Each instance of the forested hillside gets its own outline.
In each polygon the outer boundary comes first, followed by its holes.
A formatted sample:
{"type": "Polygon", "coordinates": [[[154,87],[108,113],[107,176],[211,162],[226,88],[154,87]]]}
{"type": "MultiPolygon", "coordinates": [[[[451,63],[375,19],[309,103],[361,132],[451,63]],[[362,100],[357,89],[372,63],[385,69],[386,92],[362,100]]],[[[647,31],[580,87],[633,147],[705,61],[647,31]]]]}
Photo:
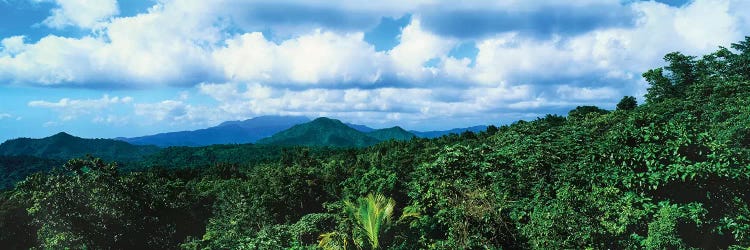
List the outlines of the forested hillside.
{"type": "Polygon", "coordinates": [[[750,240],[750,36],[743,41],[699,58],[676,53],[665,55],[666,65],[643,74],[650,85],[644,103],[638,106],[633,97],[624,97],[612,111],[584,105],[571,111],[567,117],[553,115],[500,127],[491,126],[479,133],[468,132],[431,139],[418,138],[407,141],[388,141],[364,148],[343,148],[327,151],[304,148],[281,149],[269,147],[268,155],[279,154],[278,160],[250,164],[218,163],[202,168],[156,168],[142,172],[120,173],[117,166],[97,159],[73,159],[59,171],[31,176],[0,196],[0,241],[3,247],[154,249],[380,249],[642,249],[732,248],[748,249],[750,240]]]}
{"type": "Polygon", "coordinates": [[[286,130],[280,132],[270,137],[259,140],[257,144],[282,145],[290,146],[294,145],[317,146],[352,147],[360,147],[369,146],[378,143],[379,140],[357,130],[337,120],[324,117],[320,117],[308,123],[296,125],[286,130]]]}
{"type": "Polygon", "coordinates": [[[6,141],[0,145],[0,156],[30,156],[53,159],[68,159],[76,157],[82,157],[90,155],[112,161],[138,161],[143,157],[157,152],[161,149],[155,146],[142,146],[132,145],[123,141],[108,139],[86,139],[78,137],[62,132],[52,136],[40,139],[20,138],[6,141]]]}
{"type": "Polygon", "coordinates": [[[411,140],[417,136],[407,131],[400,127],[396,126],[396,127],[380,129],[375,130],[365,133],[369,136],[381,141],[394,140],[400,140],[404,141],[407,140],[411,140]]]}

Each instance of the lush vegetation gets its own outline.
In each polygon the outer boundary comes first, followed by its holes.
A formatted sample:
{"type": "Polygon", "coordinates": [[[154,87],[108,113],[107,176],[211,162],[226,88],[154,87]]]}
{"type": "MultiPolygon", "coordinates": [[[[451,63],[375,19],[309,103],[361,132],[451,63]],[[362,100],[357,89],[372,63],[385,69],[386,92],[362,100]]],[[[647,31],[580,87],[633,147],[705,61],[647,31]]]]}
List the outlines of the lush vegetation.
{"type": "MultiPolygon", "coordinates": [[[[58,170],[32,175],[0,196],[0,240],[3,247],[169,249],[344,249],[489,249],[508,248],[561,249],[603,249],[748,248],[750,242],[750,46],[750,39],[699,58],[673,53],[664,57],[668,65],[643,74],[650,85],[645,103],[639,106],[631,97],[624,97],[612,112],[588,105],[573,109],[567,117],[551,115],[531,121],[520,121],[510,125],[432,139],[417,138],[409,141],[387,141],[369,147],[348,149],[268,148],[265,152],[279,157],[247,163],[218,159],[204,167],[180,168],[184,162],[161,162],[172,169],[157,168],[127,173],[120,172],[117,165],[90,158],[71,160],[58,170]]],[[[240,150],[241,146],[214,147],[216,156],[230,151],[240,159],[253,159],[262,152],[240,150]]],[[[173,148],[175,154],[163,154],[164,159],[174,155],[202,157],[201,149],[173,148]]]]}

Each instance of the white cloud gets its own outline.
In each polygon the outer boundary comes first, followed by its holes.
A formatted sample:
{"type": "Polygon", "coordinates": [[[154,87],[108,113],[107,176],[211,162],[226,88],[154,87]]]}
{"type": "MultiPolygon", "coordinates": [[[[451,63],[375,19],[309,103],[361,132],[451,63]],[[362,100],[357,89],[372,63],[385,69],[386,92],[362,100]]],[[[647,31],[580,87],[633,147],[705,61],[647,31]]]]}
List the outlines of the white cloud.
{"type": "MultiPolygon", "coordinates": [[[[51,15],[42,22],[48,26],[54,28],[64,28],[68,26],[76,26],[82,28],[94,28],[102,25],[102,21],[119,13],[118,5],[116,0],[54,0],[58,7],[51,10],[51,15]]],[[[51,0],[33,0],[36,1],[53,1],[51,0]]]]}
{"type": "Polygon", "coordinates": [[[432,59],[444,59],[449,51],[458,43],[454,39],[443,38],[426,31],[422,29],[420,21],[418,17],[413,17],[412,22],[402,30],[400,37],[400,43],[390,51],[388,52],[394,66],[394,73],[399,76],[412,80],[420,81],[430,76],[434,76],[436,72],[434,68],[424,66],[425,63],[432,59]]]}
{"type": "Polygon", "coordinates": [[[581,100],[585,101],[596,100],[614,100],[619,97],[621,97],[620,92],[610,87],[599,87],[595,88],[583,87],[575,87],[567,85],[562,85],[557,87],[556,92],[559,98],[569,100],[581,100]]]}
{"type": "MultiPolygon", "coordinates": [[[[681,51],[687,54],[698,55],[713,52],[719,45],[728,46],[731,42],[741,40],[745,32],[750,31],[750,27],[738,9],[743,1],[695,0],[681,9],[654,2],[637,2],[629,6],[640,16],[634,27],[606,28],[571,37],[557,37],[547,40],[539,40],[514,33],[503,33],[477,42],[478,53],[475,66],[471,68],[454,63],[450,69],[474,79],[480,83],[490,84],[503,83],[516,84],[520,83],[568,85],[573,88],[592,88],[578,85],[607,84],[629,84],[625,86],[617,86],[628,94],[643,93],[644,87],[640,81],[640,74],[648,69],[663,65],[662,56],[673,51],[681,51]],[[577,79],[578,83],[569,83],[570,79],[577,79]]],[[[559,98],[572,98],[577,95],[569,95],[570,90],[558,91],[559,98]]],[[[745,11],[750,6],[744,3],[745,11]]]]}
{"type": "Polygon", "coordinates": [[[376,53],[372,45],[366,43],[363,39],[363,33],[339,34],[317,30],[313,32],[277,44],[269,41],[259,32],[244,34],[226,41],[227,46],[212,53],[218,65],[222,66],[227,79],[234,81],[253,81],[283,83],[293,83],[305,85],[334,84],[340,85],[349,83],[362,84],[372,83],[379,79],[383,53],[376,53]]]}
{"type": "Polygon", "coordinates": [[[0,40],[0,45],[3,45],[0,49],[0,55],[6,54],[9,55],[14,55],[24,50],[25,50],[24,36],[14,36],[0,40]]]}
{"type": "Polygon", "coordinates": [[[198,9],[169,2],[154,6],[146,13],[131,17],[115,18],[105,23],[102,30],[80,38],[71,38],[49,35],[34,43],[28,44],[16,37],[3,41],[4,50],[0,52],[0,79],[16,83],[36,85],[74,85],[86,87],[149,87],[169,85],[186,86],[220,75],[212,60],[210,53],[214,44],[219,42],[222,36],[221,27],[214,26],[217,16],[207,16],[198,9]]]}
{"type": "Polygon", "coordinates": [[[11,118],[14,117],[10,114],[6,113],[0,113],[0,120],[2,120],[7,118],[11,118]]]}
{"type": "MultiPolygon", "coordinates": [[[[194,105],[187,103],[189,100],[181,98],[177,100],[165,100],[153,103],[138,103],[134,104],[134,114],[142,118],[136,120],[141,124],[150,125],[164,123],[171,126],[178,125],[196,125],[203,126],[214,125],[222,121],[231,120],[227,114],[213,107],[194,105]]],[[[122,120],[127,118],[118,117],[122,120]]]]}
{"type": "Polygon", "coordinates": [[[77,99],[63,98],[56,102],[52,102],[40,100],[32,101],[27,104],[31,107],[51,109],[59,114],[62,121],[69,121],[83,115],[93,114],[97,114],[115,105],[132,103],[133,99],[132,97],[109,97],[108,95],[104,95],[101,99],[77,99]]]}
{"type": "Polygon", "coordinates": [[[52,85],[64,83],[93,84],[90,82],[100,71],[102,67],[90,59],[91,51],[102,46],[102,41],[89,37],[78,39],[60,37],[51,35],[43,38],[34,44],[18,44],[17,40],[12,42],[13,54],[4,56],[0,55],[0,79],[10,79],[14,82],[21,83],[32,83],[44,85],[52,85]]]}

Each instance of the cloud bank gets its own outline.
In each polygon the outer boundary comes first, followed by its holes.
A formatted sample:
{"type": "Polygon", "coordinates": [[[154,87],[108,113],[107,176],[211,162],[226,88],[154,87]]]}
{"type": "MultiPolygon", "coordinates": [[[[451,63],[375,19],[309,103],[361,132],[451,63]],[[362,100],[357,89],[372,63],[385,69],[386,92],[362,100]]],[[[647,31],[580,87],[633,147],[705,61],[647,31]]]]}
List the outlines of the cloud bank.
{"type": "MultiPolygon", "coordinates": [[[[37,41],[29,41],[23,36],[5,37],[0,42],[0,82],[21,85],[111,90],[177,87],[211,98],[216,104],[194,103],[189,99],[167,99],[157,102],[133,102],[133,116],[153,117],[155,122],[184,123],[208,123],[267,114],[297,114],[313,116],[331,116],[356,122],[382,124],[415,124],[433,123],[444,117],[453,117],[455,126],[499,120],[510,121],[563,110],[582,104],[611,106],[624,95],[642,95],[646,87],[640,76],[644,70],[661,65],[661,56],[675,50],[698,55],[739,40],[750,33],[750,3],[742,0],[695,0],[683,5],[669,5],[653,1],[577,0],[564,4],[535,1],[503,1],[495,3],[460,3],[436,1],[330,1],[313,3],[301,1],[238,1],[160,0],[145,12],[132,16],[119,16],[116,1],[56,0],[57,6],[43,23],[54,28],[73,27],[92,30],[79,36],[49,35],[37,41]],[[408,23],[399,30],[396,45],[381,51],[364,37],[385,18],[409,17],[408,23]],[[450,52],[469,43],[477,54],[466,57],[453,56],[450,52]]],[[[86,114],[74,108],[63,110],[61,106],[75,106],[74,101],[64,99],[57,102],[32,101],[28,106],[60,110],[62,120],[86,114]]],[[[112,98],[106,96],[100,100],[82,100],[78,103],[112,104],[112,98]]]]}

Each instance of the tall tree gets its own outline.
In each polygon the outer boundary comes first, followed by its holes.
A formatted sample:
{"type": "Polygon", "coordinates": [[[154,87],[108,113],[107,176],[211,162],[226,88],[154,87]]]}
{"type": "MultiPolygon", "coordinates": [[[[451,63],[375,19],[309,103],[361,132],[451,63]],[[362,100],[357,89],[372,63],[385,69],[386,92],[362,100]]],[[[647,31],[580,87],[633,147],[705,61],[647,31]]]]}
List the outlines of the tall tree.
{"type": "Polygon", "coordinates": [[[624,96],[619,102],[616,107],[618,111],[619,110],[632,110],[636,108],[637,106],[637,102],[635,97],[631,96],[624,96]]]}

